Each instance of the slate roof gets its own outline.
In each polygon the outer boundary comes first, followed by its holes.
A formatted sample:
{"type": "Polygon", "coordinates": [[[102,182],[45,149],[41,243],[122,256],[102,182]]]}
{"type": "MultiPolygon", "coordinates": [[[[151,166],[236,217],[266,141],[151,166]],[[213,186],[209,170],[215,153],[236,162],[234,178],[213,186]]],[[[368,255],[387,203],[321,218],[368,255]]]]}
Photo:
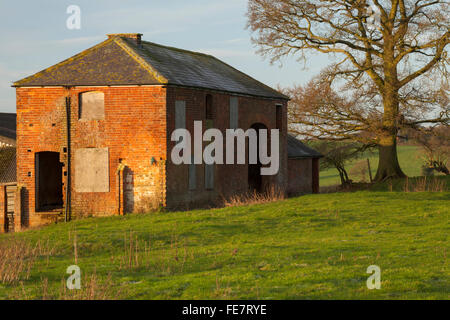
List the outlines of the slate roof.
{"type": "Polygon", "coordinates": [[[150,42],[142,41],[139,46],[135,40],[122,35],[117,35],[64,61],[24,79],[15,82],[13,86],[63,86],[116,85],[144,85],[165,84],[208,89],[268,98],[281,99],[290,99],[284,95],[243,73],[218,59],[210,55],[161,45],[150,42]]]}
{"type": "Polygon", "coordinates": [[[320,153],[304,144],[299,140],[289,133],[287,137],[287,142],[288,158],[320,158],[324,156],[320,154],[320,153]]]}
{"type": "Polygon", "coordinates": [[[14,113],[0,113],[0,137],[3,137],[9,139],[13,141],[16,139],[16,114],[14,113]]]}
{"type": "Polygon", "coordinates": [[[113,85],[159,84],[159,81],[136,61],[131,55],[127,54],[117,42],[109,39],[72,57],[33,75],[24,79],[15,82],[13,86],[50,86],[113,85]]]}
{"type": "Polygon", "coordinates": [[[0,183],[16,182],[16,151],[15,147],[0,147],[0,183]]]}

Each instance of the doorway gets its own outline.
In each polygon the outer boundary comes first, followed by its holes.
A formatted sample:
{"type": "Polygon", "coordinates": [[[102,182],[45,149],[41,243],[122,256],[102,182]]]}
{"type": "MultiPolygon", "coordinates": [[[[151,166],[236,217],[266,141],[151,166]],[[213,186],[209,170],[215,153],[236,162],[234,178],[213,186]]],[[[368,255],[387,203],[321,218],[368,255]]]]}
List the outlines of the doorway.
{"type": "Polygon", "coordinates": [[[39,152],[35,154],[35,180],[36,186],[36,211],[44,211],[59,208],[63,206],[62,177],[62,163],[59,161],[60,157],[58,152],[49,152],[39,152]]]}
{"type": "MultiPolygon", "coordinates": [[[[251,126],[252,129],[256,130],[257,135],[257,149],[256,147],[257,155],[257,164],[250,164],[248,160],[248,186],[250,191],[259,193],[263,192],[263,180],[261,174],[261,169],[262,165],[260,160],[259,149],[259,139],[260,141],[259,130],[262,129],[268,129],[265,125],[261,123],[256,123],[251,126]]],[[[247,154],[247,161],[249,158],[249,154],[247,154]]]]}

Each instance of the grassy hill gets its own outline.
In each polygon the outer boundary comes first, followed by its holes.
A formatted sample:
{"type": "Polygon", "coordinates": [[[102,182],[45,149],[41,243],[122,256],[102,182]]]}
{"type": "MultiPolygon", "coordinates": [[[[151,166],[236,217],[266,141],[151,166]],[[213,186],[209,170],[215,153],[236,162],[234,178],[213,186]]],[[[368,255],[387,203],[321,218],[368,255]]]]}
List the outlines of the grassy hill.
{"type": "MultiPolygon", "coordinates": [[[[422,164],[420,148],[416,146],[408,146],[402,145],[398,147],[398,156],[401,167],[405,174],[411,177],[422,176],[421,168],[422,164]]],[[[378,165],[378,151],[372,153],[366,152],[362,158],[349,163],[347,170],[352,180],[357,181],[366,180],[364,181],[369,181],[368,172],[364,177],[357,171],[355,167],[358,163],[362,166],[367,167],[367,158],[369,158],[373,178],[375,176],[378,165]]],[[[320,171],[320,186],[327,186],[340,184],[339,174],[335,168],[320,171]]]]}
{"type": "Polygon", "coordinates": [[[0,282],[0,298],[72,298],[185,299],[275,299],[447,299],[450,292],[448,251],[450,229],[449,192],[419,192],[413,193],[360,191],[355,193],[345,193],[310,195],[266,204],[208,210],[127,215],[123,217],[91,218],[15,234],[0,235],[0,280],[9,274],[17,280],[0,282]],[[82,270],[82,290],[64,291],[67,267],[76,263],[82,270]],[[367,268],[370,264],[381,267],[381,290],[370,290],[366,288],[367,268]]]}

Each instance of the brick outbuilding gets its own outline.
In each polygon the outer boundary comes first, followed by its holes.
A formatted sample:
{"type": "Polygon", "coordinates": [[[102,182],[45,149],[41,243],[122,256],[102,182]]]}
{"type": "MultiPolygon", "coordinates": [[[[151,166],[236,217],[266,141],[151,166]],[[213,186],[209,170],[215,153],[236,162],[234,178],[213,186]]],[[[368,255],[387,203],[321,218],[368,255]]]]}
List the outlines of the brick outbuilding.
{"type": "Polygon", "coordinates": [[[274,184],[284,191],[288,186],[287,129],[287,97],[210,55],[165,46],[141,40],[141,34],[113,34],[99,44],[36,74],[14,83],[17,97],[17,181],[23,192],[22,225],[35,226],[51,222],[64,217],[70,218],[94,215],[112,215],[145,210],[157,206],[172,208],[187,207],[214,203],[223,197],[246,192],[252,187],[259,190],[274,184]],[[202,121],[203,129],[214,127],[224,132],[229,128],[263,128],[280,130],[280,161],[278,174],[271,176],[260,176],[259,171],[247,164],[223,165],[188,164],[176,165],[171,161],[170,154],[176,143],[171,140],[171,134],[175,129],[184,127],[194,134],[194,121],[202,121]]]}
{"type": "Polygon", "coordinates": [[[287,194],[291,196],[308,193],[319,193],[319,160],[323,157],[320,153],[304,144],[291,134],[288,134],[287,139],[288,165],[288,179],[287,194]]]}

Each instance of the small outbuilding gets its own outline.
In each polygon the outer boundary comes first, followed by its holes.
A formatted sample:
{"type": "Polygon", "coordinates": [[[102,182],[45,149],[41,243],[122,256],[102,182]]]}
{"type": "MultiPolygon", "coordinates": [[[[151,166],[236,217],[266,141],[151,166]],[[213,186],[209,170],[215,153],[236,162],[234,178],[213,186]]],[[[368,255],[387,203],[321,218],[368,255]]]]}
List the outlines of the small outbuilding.
{"type": "Polygon", "coordinates": [[[307,146],[291,134],[287,134],[287,141],[288,163],[288,186],[287,191],[288,195],[296,195],[306,193],[319,193],[319,159],[323,156],[315,150],[307,146]]]}

